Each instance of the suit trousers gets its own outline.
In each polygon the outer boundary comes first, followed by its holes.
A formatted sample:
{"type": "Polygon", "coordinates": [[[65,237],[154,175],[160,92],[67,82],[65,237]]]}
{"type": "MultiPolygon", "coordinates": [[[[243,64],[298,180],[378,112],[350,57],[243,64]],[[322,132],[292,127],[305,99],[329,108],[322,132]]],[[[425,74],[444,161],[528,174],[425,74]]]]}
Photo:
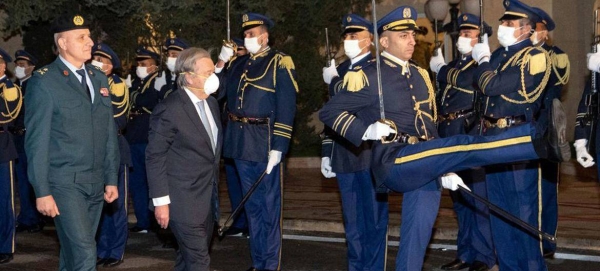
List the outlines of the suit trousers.
{"type": "Polygon", "coordinates": [[[103,207],[104,199],[104,183],[72,183],[60,184],[50,183],[50,188],[51,194],[56,202],[60,215],[56,216],[54,219],[60,244],[60,252],[59,271],[81,271],[96,270],[96,246],[95,237],[103,207]]]}
{"type": "Polygon", "coordinates": [[[118,199],[110,203],[105,203],[103,210],[97,238],[97,254],[98,258],[102,258],[123,259],[126,244],[128,236],[128,206],[127,202],[129,169],[128,165],[121,164],[119,169],[118,192],[118,199]]]}
{"type": "Polygon", "coordinates": [[[198,225],[171,220],[169,221],[169,225],[176,239],[177,239],[178,247],[174,271],[210,271],[210,262],[209,249],[211,241],[213,235],[214,223],[212,212],[208,212],[204,222],[198,225]]]}
{"type": "Polygon", "coordinates": [[[15,247],[15,220],[14,197],[14,161],[0,162],[0,254],[7,254],[14,253],[15,247]]]}

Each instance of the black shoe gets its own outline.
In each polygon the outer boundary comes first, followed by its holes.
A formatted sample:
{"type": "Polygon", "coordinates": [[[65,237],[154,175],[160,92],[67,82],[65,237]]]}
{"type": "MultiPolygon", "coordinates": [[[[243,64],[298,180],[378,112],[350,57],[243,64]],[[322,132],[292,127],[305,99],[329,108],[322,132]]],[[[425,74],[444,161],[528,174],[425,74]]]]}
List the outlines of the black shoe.
{"type": "Polygon", "coordinates": [[[226,231],[224,233],[225,236],[237,236],[242,237],[246,232],[246,236],[248,232],[247,230],[235,227],[231,227],[226,231]]]}
{"type": "Polygon", "coordinates": [[[16,228],[16,232],[22,232],[35,233],[39,232],[43,230],[44,225],[43,223],[39,223],[39,224],[30,225],[18,224],[16,228]]]}
{"type": "Polygon", "coordinates": [[[441,266],[441,269],[444,270],[461,270],[469,267],[469,264],[459,259],[455,259],[455,260],[451,262],[441,266]]]}
{"type": "Polygon", "coordinates": [[[488,271],[490,268],[485,263],[478,261],[474,261],[471,265],[469,269],[469,271],[488,271]]]}
{"type": "Polygon", "coordinates": [[[119,265],[124,261],[119,259],[108,258],[105,262],[104,261],[103,267],[109,268],[118,266],[119,265]]]}
{"type": "Polygon", "coordinates": [[[548,160],[556,162],[563,162],[568,161],[571,157],[571,150],[566,137],[566,130],[567,118],[562,105],[559,99],[554,99],[552,102],[552,107],[549,111],[549,118],[547,138],[548,144],[548,160]]]}
{"type": "Polygon", "coordinates": [[[11,253],[7,253],[9,254],[0,254],[0,264],[8,263],[9,262],[13,259],[13,254],[11,253]]]}
{"type": "Polygon", "coordinates": [[[547,250],[544,249],[543,252],[543,257],[549,259],[553,259],[554,257],[555,251],[547,250]]]}
{"type": "Polygon", "coordinates": [[[259,270],[253,267],[250,268],[245,271],[259,271],[259,270]]]}
{"type": "Polygon", "coordinates": [[[135,226],[131,228],[130,227],[129,231],[135,233],[148,233],[148,230],[137,226],[135,226]]]}
{"type": "Polygon", "coordinates": [[[107,258],[98,258],[96,264],[97,265],[102,265],[109,259],[107,258]]]}

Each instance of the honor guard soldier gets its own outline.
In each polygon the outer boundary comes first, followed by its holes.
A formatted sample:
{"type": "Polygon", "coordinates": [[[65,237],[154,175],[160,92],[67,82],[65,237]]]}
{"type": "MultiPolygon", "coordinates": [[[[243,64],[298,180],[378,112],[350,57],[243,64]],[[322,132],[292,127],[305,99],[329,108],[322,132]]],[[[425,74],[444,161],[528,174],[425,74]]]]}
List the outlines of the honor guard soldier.
{"type": "Polygon", "coordinates": [[[113,267],[119,265],[123,260],[125,247],[128,235],[127,204],[127,196],[129,169],[131,162],[131,155],[128,143],[124,137],[123,132],[127,124],[129,108],[129,90],[124,81],[116,72],[121,68],[121,63],[116,53],[107,45],[103,43],[99,43],[92,48],[92,64],[107,75],[109,84],[110,96],[112,101],[113,115],[117,130],[120,155],[120,160],[118,186],[118,191],[119,197],[113,202],[104,206],[102,217],[97,238],[97,255],[99,259],[96,264],[106,267],[113,267]]]}
{"type": "MultiPolygon", "coordinates": [[[[551,66],[551,73],[546,87],[542,109],[540,110],[538,122],[547,124],[548,110],[552,107],[552,103],[555,98],[560,100],[562,89],[568,82],[570,74],[570,62],[567,54],[557,46],[548,44],[549,36],[549,32],[554,30],[555,24],[551,17],[543,10],[536,7],[532,8],[540,19],[536,24],[535,32],[531,35],[531,40],[534,46],[540,47],[547,51],[550,56],[551,62],[546,64],[551,66]]],[[[559,180],[559,164],[551,161],[541,160],[542,172],[542,213],[541,228],[544,232],[556,235],[558,219],[558,201],[557,196],[559,180]]],[[[543,240],[543,253],[544,257],[552,257],[556,250],[556,243],[543,240]]]]}
{"type": "MultiPolygon", "coordinates": [[[[223,155],[228,158],[233,158],[241,181],[243,193],[246,194],[252,185],[265,173],[262,181],[244,206],[249,223],[251,252],[253,267],[249,270],[280,270],[281,258],[282,193],[283,187],[281,159],[287,153],[293,129],[293,123],[296,110],[296,95],[298,88],[294,64],[291,57],[269,47],[269,31],[274,25],[273,21],[264,15],[253,13],[245,13],[242,18],[242,26],[245,38],[244,45],[250,54],[236,58],[222,76],[222,95],[226,95],[228,116],[223,155]]],[[[221,50],[216,72],[220,72],[224,65],[233,55],[233,49],[227,44],[221,50]]]]}
{"type": "MultiPolygon", "coordinates": [[[[483,134],[488,136],[511,130],[532,122],[537,122],[544,100],[544,93],[551,73],[550,58],[545,50],[533,46],[530,37],[539,18],[531,7],[516,0],[504,0],[504,6],[506,11],[500,19],[501,23],[497,33],[500,46],[490,57],[490,49],[485,36],[483,42],[474,46],[473,57],[479,64],[474,80],[483,95],[483,134]]],[[[539,220],[541,209],[538,193],[541,186],[540,161],[535,158],[530,161],[510,164],[499,164],[485,168],[489,200],[503,209],[535,227],[539,227],[539,220]]],[[[540,237],[532,235],[516,225],[505,220],[494,213],[491,217],[492,234],[499,263],[500,270],[547,270],[542,254],[540,237]]],[[[570,148],[561,156],[563,160],[570,158],[570,148]]],[[[539,122],[538,126],[542,129],[549,125],[539,122]]],[[[550,122],[556,121],[549,118],[550,122]]]]}
{"type": "Polygon", "coordinates": [[[13,140],[13,135],[9,132],[14,126],[14,122],[18,115],[22,107],[23,99],[21,89],[10,81],[6,74],[7,63],[12,61],[10,55],[0,48],[0,223],[0,264],[10,262],[13,258],[13,254],[15,250],[15,230],[14,185],[15,178],[14,169],[14,162],[18,157],[18,153],[13,140]]]}
{"type": "Polygon", "coordinates": [[[155,89],[155,81],[158,76],[158,71],[159,55],[142,47],[137,49],[136,61],[138,65],[136,69],[136,73],[137,77],[132,81],[132,86],[130,89],[130,102],[131,106],[129,120],[125,133],[125,137],[130,145],[132,164],[133,168],[130,175],[129,190],[131,194],[135,214],[137,221],[136,225],[130,229],[131,232],[142,233],[147,233],[150,227],[150,218],[148,188],[145,161],[145,151],[148,141],[149,121],[150,115],[154,107],[158,104],[160,97],[159,89],[155,89]]]}
{"type": "Polygon", "coordinates": [[[28,158],[28,176],[37,196],[36,203],[37,209],[43,214],[54,218],[57,233],[60,244],[59,270],[96,270],[96,246],[95,237],[102,211],[104,201],[111,203],[118,197],[118,187],[119,151],[116,127],[113,118],[108,79],[105,74],[93,66],[84,64],[92,57],[91,52],[94,44],[90,37],[89,23],[83,16],[76,14],[70,15],[66,14],[58,17],[52,25],[55,43],[60,53],[54,62],[37,70],[29,81],[25,100],[26,106],[25,126],[27,130],[25,140],[26,153],[28,158]]]}
{"type": "MultiPolygon", "coordinates": [[[[438,177],[443,187],[455,190],[465,185],[457,174],[447,173],[495,163],[504,163],[548,157],[548,149],[557,142],[566,145],[556,134],[556,130],[565,129],[565,122],[559,122],[549,135],[543,136],[544,131],[531,124],[518,126],[500,135],[491,137],[462,135],[439,139],[435,126],[436,115],[434,93],[427,71],[409,62],[413,51],[417,12],[413,7],[401,6],[378,21],[378,31],[383,34],[379,40],[385,51],[381,54],[381,94],[385,97],[381,106],[376,63],[348,71],[344,78],[344,89],[332,98],[321,110],[319,117],[325,124],[357,146],[364,140],[374,140],[371,165],[377,188],[388,189],[404,193],[401,231],[400,250],[396,262],[396,270],[421,270],[425,252],[437,214],[441,194],[438,188],[438,177]],[[387,119],[380,122],[382,106],[387,119]]],[[[564,118],[564,111],[556,110],[557,114],[564,118]]]]}
{"type": "Polygon", "coordinates": [[[177,74],[175,71],[175,66],[176,60],[181,51],[185,49],[189,48],[189,46],[183,39],[177,38],[170,38],[165,41],[164,47],[167,53],[167,58],[166,65],[169,72],[165,72],[164,77],[166,81],[164,86],[160,87],[160,98],[161,100],[167,97],[169,94],[177,89],[177,74]]]}
{"type": "MultiPolygon", "coordinates": [[[[465,12],[458,17],[458,23],[460,32],[456,46],[461,55],[446,66],[441,49],[431,58],[430,65],[432,71],[437,74],[441,95],[438,99],[438,134],[443,138],[461,134],[479,134],[475,126],[478,119],[478,111],[473,108],[480,104],[474,99],[479,99],[472,79],[476,71],[477,65],[471,55],[473,47],[477,42],[481,32],[492,35],[491,27],[484,23],[485,29],[481,29],[480,17],[465,12]]],[[[453,201],[453,208],[457,215],[459,229],[457,237],[457,256],[455,260],[442,266],[441,270],[459,270],[469,267],[470,271],[476,270],[486,271],[497,263],[492,240],[488,208],[470,196],[458,191],[450,191],[450,195],[453,201]]],[[[487,190],[485,180],[485,171],[481,168],[456,172],[477,195],[487,199],[487,190]]]]}
{"type": "MultiPolygon", "coordinates": [[[[354,271],[363,270],[383,270],[385,266],[385,261],[388,213],[387,193],[376,193],[373,179],[370,172],[371,142],[363,142],[357,147],[327,127],[326,136],[322,145],[322,164],[321,171],[326,178],[337,177],[342,204],[342,212],[347,246],[348,270],[354,271]]],[[[344,75],[350,70],[367,65],[372,59],[370,50],[373,39],[373,27],[370,22],[355,14],[350,14],[343,17],[342,21],[344,44],[344,51],[348,59],[336,67],[335,60],[331,60],[330,66],[323,68],[323,75],[325,83],[329,85],[329,93],[331,98],[342,89],[344,75]]]]}
{"type": "MultiPolygon", "coordinates": [[[[20,206],[20,211],[17,220],[16,232],[28,232],[32,233],[41,231],[45,224],[35,206],[35,197],[32,186],[29,182],[27,174],[27,158],[25,154],[24,143],[25,130],[24,119],[24,107],[22,107],[19,114],[14,122],[14,126],[10,129],[13,135],[15,144],[19,157],[15,164],[15,170],[18,183],[20,206]]],[[[15,52],[15,75],[17,79],[16,84],[20,86],[23,97],[26,92],[28,80],[31,76],[37,64],[37,59],[31,54],[23,50],[19,50],[15,52]]]]}

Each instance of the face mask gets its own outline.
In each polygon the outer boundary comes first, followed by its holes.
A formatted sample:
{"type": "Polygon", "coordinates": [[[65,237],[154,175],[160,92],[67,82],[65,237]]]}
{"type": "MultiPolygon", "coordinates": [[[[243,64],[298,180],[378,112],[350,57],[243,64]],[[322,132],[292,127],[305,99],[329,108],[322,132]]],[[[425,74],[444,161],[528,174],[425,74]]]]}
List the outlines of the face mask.
{"type": "Polygon", "coordinates": [[[352,59],[358,56],[362,51],[365,47],[361,48],[359,44],[362,41],[366,39],[361,39],[363,40],[344,40],[344,49],[346,56],[352,59]]]}
{"type": "Polygon", "coordinates": [[[463,55],[470,54],[473,48],[471,45],[472,40],[471,38],[463,37],[459,37],[456,45],[459,52],[463,55]]]}
{"type": "Polygon", "coordinates": [[[498,32],[498,38],[499,42],[503,47],[507,47],[512,45],[516,43],[519,37],[514,37],[514,34],[516,30],[521,28],[523,27],[517,28],[513,27],[509,27],[501,25],[499,25],[498,32]]]}
{"type": "Polygon", "coordinates": [[[244,45],[248,52],[252,53],[250,54],[255,54],[261,49],[262,45],[258,43],[258,38],[262,36],[262,33],[259,37],[249,38],[245,38],[244,43],[244,45]]]}
{"type": "Polygon", "coordinates": [[[177,58],[172,57],[168,57],[167,60],[166,64],[168,69],[172,72],[176,71],[175,70],[175,66],[176,60],[177,58]]]}
{"type": "Polygon", "coordinates": [[[543,31],[537,32],[537,31],[533,33],[531,37],[531,40],[534,45],[536,45],[542,41],[538,39],[538,33],[540,33],[543,31]]]}
{"type": "Polygon", "coordinates": [[[101,61],[92,60],[91,63],[92,65],[97,67],[101,69],[103,71],[104,71],[103,68],[104,63],[100,62],[101,61]]]}
{"type": "Polygon", "coordinates": [[[136,69],[136,75],[141,79],[143,79],[149,75],[148,70],[147,72],[147,67],[139,67],[139,65],[136,69]]]}
{"type": "Polygon", "coordinates": [[[216,92],[218,90],[219,86],[219,78],[213,73],[205,80],[204,87],[204,92],[208,95],[209,95],[216,92]]]}
{"type": "Polygon", "coordinates": [[[23,67],[18,66],[16,67],[15,68],[15,76],[19,79],[25,78],[26,77],[25,68],[23,67]]]}

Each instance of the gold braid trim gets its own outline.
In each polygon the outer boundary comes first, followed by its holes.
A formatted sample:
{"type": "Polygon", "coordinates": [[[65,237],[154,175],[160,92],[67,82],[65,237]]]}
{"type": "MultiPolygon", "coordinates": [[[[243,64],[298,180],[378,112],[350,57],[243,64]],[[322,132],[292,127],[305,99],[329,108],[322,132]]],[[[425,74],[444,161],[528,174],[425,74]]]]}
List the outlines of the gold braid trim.
{"type": "Polygon", "coordinates": [[[0,87],[3,91],[0,93],[0,97],[4,102],[7,112],[0,112],[0,116],[8,119],[4,120],[0,120],[0,124],[5,124],[10,122],[16,119],[22,107],[23,102],[21,89],[17,86],[10,88],[6,88],[6,84],[4,82],[0,87]],[[15,108],[11,111],[8,103],[17,101],[15,108]],[[5,91],[10,90],[10,93],[5,91]]]}
{"type": "Polygon", "coordinates": [[[151,83],[153,79],[158,76],[158,72],[157,72],[153,74],[147,81],[144,85],[141,91],[140,92],[140,93],[144,93],[150,86],[150,81],[151,83]]]}
{"type": "Polygon", "coordinates": [[[122,109],[121,111],[113,115],[114,118],[117,118],[125,114],[128,114],[130,108],[129,103],[129,91],[124,82],[119,83],[115,83],[112,76],[108,78],[111,94],[118,98],[123,97],[122,102],[111,101],[112,105],[117,107],[118,109],[122,109]]]}
{"type": "Polygon", "coordinates": [[[559,81],[558,83],[564,85],[568,83],[570,76],[570,62],[567,54],[565,53],[561,54],[557,54],[553,52],[551,52],[552,62],[552,66],[554,74],[556,75],[559,81]],[[557,68],[565,69],[565,74],[561,75],[557,68]]]}
{"type": "MultiPolygon", "coordinates": [[[[520,104],[533,103],[541,96],[548,82],[551,72],[551,65],[547,65],[551,60],[549,54],[544,49],[536,47],[530,47],[522,50],[517,53],[502,67],[501,71],[503,71],[510,65],[511,66],[520,65],[521,75],[521,87],[522,89],[517,92],[525,99],[522,101],[515,100],[501,94],[502,99],[511,103],[520,104]],[[539,85],[532,91],[528,94],[525,82],[525,74],[528,64],[531,69],[538,69],[541,61],[540,57],[542,57],[545,62],[545,69],[543,78],[539,85]],[[533,56],[529,55],[530,51],[537,49],[542,52],[533,56]],[[525,54],[525,56],[521,59],[520,57],[525,54]],[[537,62],[533,64],[533,68],[531,62],[537,62]]],[[[530,70],[529,72],[531,75],[535,71],[530,70]]]]}
{"type": "MultiPolygon", "coordinates": [[[[296,92],[299,92],[299,88],[297,83],[293,76],[292,72],[290,71],[295,70],[295,66],[293,61],[291,57],[289,56],[284,56],[279,54],[275,57],[277,65],[276,64],[279,69],[281,69],[285,68],[294,86],[296,92]]],[[[274,74],[274,84],[276,87],[276,71],[274,74]]]]}
{"type": "Polygon", "coordinates": [[[435,100],[435,94],[434,89],[429,78],[427,71],[417,66],[413,65],[418,71],[427,87],[428,94],[428,98],[423,101],[417,101],[413,94],[413,100],[415,105],[414,109],[416,112],[415,127],[417,131],[423,130],[425,134],[421,136],[427,140],[429,137],[427,129],[423,116],[427,117],[435,123],[437,120],[437,108],[435,100]],[[425,111],[421,110],[421,105],[426,104],[433,113],[433,116],[429,113],[425,111]],[[419,129],[418,124],[419,119],[423,125],[422,129],[419,129]]]}
{"type": "Polygon", "coordinates": [[[365,86],[369,86],[369,82],[367,77],[363,70],[359,70],[357,71],[348,71],[344,77],[343,83],[343,87],[347,89],[348,91],[353,92],[357,92],[364,88],[365,86]]]}

